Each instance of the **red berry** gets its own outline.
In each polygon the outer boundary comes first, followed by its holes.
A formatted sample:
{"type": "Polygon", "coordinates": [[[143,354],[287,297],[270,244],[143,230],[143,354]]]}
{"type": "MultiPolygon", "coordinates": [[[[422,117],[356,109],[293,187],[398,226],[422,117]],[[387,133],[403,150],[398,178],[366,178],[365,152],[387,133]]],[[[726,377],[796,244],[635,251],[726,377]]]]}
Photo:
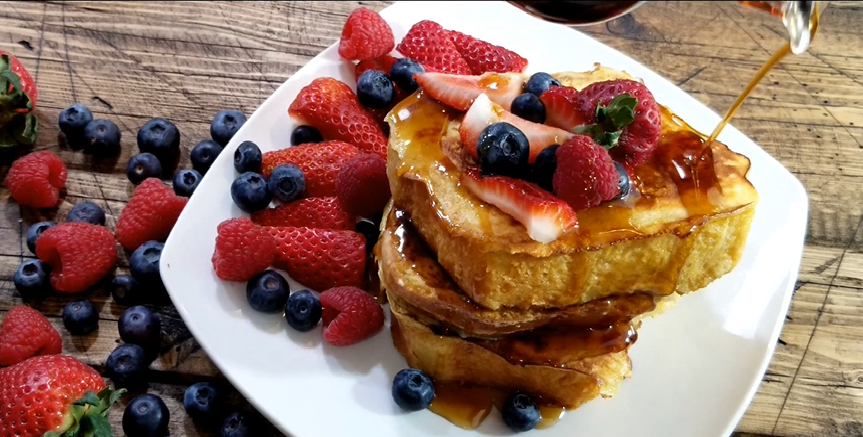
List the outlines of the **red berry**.
{"type": "Polygon", "coordinates": [[[163,241],[168,237],[180,214],[188,201],[187,197],[177,196],[174,191],[157,178],[148,178],[133,191],[132,197],[122,211],[116,225],[116,238],[124,248],[131,251],[136,249],[145,242],[150,240],[163,241]]]}
{"type": "Polygon", "coordinates": [[[355,221],[353,216],[344,210],[336,197],[318,197],[299,200],[272,208],[253,213],[251,218],[254,223],[263,226],[300,227],[335,230],[355,230],[355,221]]]}
{"type": "Polygon", "coordinates": [[[369,218],[379,216],[391,196],[389,183],[386,171],[386,161],[375,155],[366,154],[355,157],[344,164],[339,172],[336,185],[338,199],[349,213],[369,218]]]}
{"type": "Polygon", "coordinates": [[[357,232],[316,229],[304,227],[267,227],[267,229],[276,240],[276,257],[273,265],[286,271],[293,279],[314,290],[319,291],[338,286],[364,286],[366,260],[365,237],[357,232]]]}
{"type": "Polygon", "coordinates": [[[117,250],[114,237],[106,227],[83,222],[65,222],[51,228],[42,233],[36,242],[36,254],[40,260],[51,265],[51,273],[50,282],[56,291],[68,293],[77,293],[85,291],[104,277],[117,265],[117,250]]]}
{"type": "Polygon", "coordinates": [[[615,159],[630,167],[635,167],[645,162],[657,147],[661,131],[661,116],[660,109],[653,96],[646,86],[639,82],[631,80],[621,79],[592,83],[581,90],[577,98],[577,105],[590,123],[598,123],[602,131],[609,132],[620,130],[621,134],[616,144],[607,144],[601,137],[594,134],[594,139],[604,146],[611,147],[610,152],[615,159]],[[610,104],[615,98],[627,93],[637,101],[627,104],[625,110],[634,112],[634,119],[624,126],[613,126],[614,112],[619,109],[610,104]],[[596,119],[599,111],[604,120],[596,119]],[[600,111],[596,110],[600,106],[600,111]]]}
{"type": "Polygon", "coordinates": [[[275,242],[272,236],[263,228],[255,224],[249,219],[244,217],[225,220],[218,225],[215,250],[211,260],[216,274],[221,280],[245,282],[265,270],[273,263],[275,242]]]}
{"type": "Polygon", "coordinates": [[[393,32],[385,20],[375,11],[361,7],[353,11],[348,18],[342,32],[338,50],[340,57],[349,60],[365,60],[382,56],[392,51],[395,45],[393,32]]]}
{"type": "Polygon", "coordinates": [[[401,54],[418,62],[429,72],[438,72],[462,75],[468,75],[472,74],[471,68],[459,52],[455,45],[449,38],[445,30],[438,23],[428,20],[423,20],[412,26],[396,49],[401,54]]]}
{"type": "Polygon", "coordinates": [[[479,75],[488,72],[513,72],[520,73],[524,71],[528,64],[527,59],[503,47],[492,44],[460,32],[447,30],[446,34],[458,51],[466,61],[474,75],[479,75]]]}
{"type": "Polygon", "coordinates": [[[10,366],[37,355],[53,355],[61,353],[62,345],[61,336],[45,317],[38,311],[27,306],[19,305],[8,311],[0,324],[0,366],[10,366]]]}
{"type": "Polygon", "coordinates": [[[563,86],[552,86],[542,93],[540,99],[546,110],[546,119],[545,124],[566,130],[571,132],[577,127],[586,124],[587,120],[577,105],[577,100],[579,93],[576,88],[563,86]]]}
{"type": "Polygon", "coordinates": [[[67,176],[67,168],[58,156],[50,152],[44,151],[29,154],[13,162],[5,179],[5,185],[9,188],[11,196],[19,205],[34,208],[51,208],[57,205],[60,190],[65,187],[67,176]]]}
{"type": "Polygon", "coordinates": [[[576,211],[581,211],[597,205],[604,201],[610,200],[619,194],[619,175],[607,150],[595,143],[590,137],[583,135],[577,135],[564,143],[556,152],[557,167],[553,177],[553,186],[555,195],[567,202],[576,211]]]}
{"type": "Polygon", "coordinates": [[[302,124],[313,126],[327,139],[347,142],[368,153],[373,153],[386,157],[387,139],[379,122],[360,103],[356,95],[348,85],[332,77],[323,77],[314,80],[300,91],[288,109],[289,115],[302,124]]]}
{"type": "Polygon", "coordinates": [[[292,147],[276,151],[267,152],[263,154],[262,174],[268,178],[276,166],[283,164],[294,164],[301,169],[305,177],[306,184],[305,197],[332,197],[336,195],[336,179],[343,164],[361,153],[358,149],[352,145],[341,141],[332,140],[321,143],[304,145],[300,147],[292,147]]]}
{"type": "Polygon", "coordinates": [[[383,72],[388,75],[389,75],[392,65],[398,59],[393,56],[387,54],[382,56],[361,61],[356,65],[354,70],[355,78],[354,76],[355,82],[365,71],[372,70],[378,70],[383,72]]]}
{"type": "Polygon", "coordinates": [[[384,323],[384,315],[381,307],[367,292],[355,287],[346,286],[328,289],[319,295],[322,308],[323,339],[334,346],[345,346],[357,343],[372,336],[382,328],[384,323]]]}

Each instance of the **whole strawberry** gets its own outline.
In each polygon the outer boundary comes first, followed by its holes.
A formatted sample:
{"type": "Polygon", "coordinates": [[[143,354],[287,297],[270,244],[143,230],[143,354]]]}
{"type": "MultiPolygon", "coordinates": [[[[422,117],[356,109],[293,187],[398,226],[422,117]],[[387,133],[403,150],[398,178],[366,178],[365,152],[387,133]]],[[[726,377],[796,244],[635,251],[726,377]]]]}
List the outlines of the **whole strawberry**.
{"type": "Polygon", "coordinates": [[[300,147],[292,147],[276,151],[267,152],[263,154],[261,170],[264,177],[269,177],[272,172],[278,165],[291,164],[298,166],[305,176],[306,186],[305,197],[330,197],[336,195],[336,179],[343,164],[360,153],[359,149],[342,141],[332,140],[321,143],[304,145],[300,147]]]}
{"type": "Polygon", "coordinates": [[[378,156],[369,154],[364,154],[353,158],[343,165],[340,171],[336,182],[337,196],[346,211],[355,215],[368,218],[378,217],[382,212],[384,207],[391,197],[391,193],[386,171],[386,161],[378,156]]]}
{"type": "Polygon", "coordinates": [[[528,65],[527,59],[503,47],[492,44],[466,34],[456,31],[446,31],[446,34],[467,63],[474,75],[478,75],[489,72],[496,72],[500,73],[511,72],[522,73],[528,65]]]}
{"type": "Polygon", "coordinates": [[[37,119],[33,113],[36,107],[38,92],[35,82],[17,58],[7,52],[0,50],[0,149],[12,147],[19,145],[30,145],[34,143],[38,133],[39,125],[37,119]]]}
{"type": "Polygon", "coordinates": [[[45,355],[31,358],[10,367],[0,369],[0,437],[86,436],[99,437],[111,437],[113,433],[107,417],[109,408],[125,390],[116,391],[106,387],[102,377],[92,368],[74,358],[60,355],[45,355]]]}
{"type": "Polygon", "coordinates": [[[386,158],[387,138],[378,122],[360,103],[356,95],[348,85],[331,77],[323,77],[314,80],[300,91],[288,110],[290,116],[303,124],[315,127],[327,140],[338,140],[352,144],[364,152],[377,154],[383,158],[386,158]]]}
{"type": "Polygon", "coordinates": [[[251,220],[260,226],[305,227],[318,229],[341,230],[355,230],[355,217],[346,212],[336,197],[316,197],[312,198],[302,199],[286,204],[256,212],[251,215],[251,220]]]}
{"type": "Polygon", "coordinates": [[[429,72],[438,72],[462,75],[471,75],[472,71],[469,65],[441,25],[429,20],[423,20],[413,25],[396,48],[399,53],[418,62],[429,72]]]}
{"type": "Polygon", "coordinates": [[[53,355],[60,354],[62,349],[62,340],[58,332],[40,312],[27,306],[19,305],[8,311],[0,324],[0,366],[11,366],[35,355],[53,355]]]}
{"type": "Polygon", "coordinates": [[[598,205],[602,202],[613,199],[620,193],[618,172],[608,152],[602,147],[598,145],[589,137],[582,135],[575,135],[556,150],[556,169],[552,180],[555,195],[565,201],[577,212],[598,205]]]}
{"type": "Polygon", "coordinates": [[[314,290],[319,291],[338,286],[364,286],[366,264],[366,241],[363,235],[353,231],[344,231],[317,229],[302,227],[265,227],[276,240],[276,255],[273,265],[286,271],[293,279],[314,290]]]}
{"type": "Polygon", "coordinates": [[[392,29],[378,13],[370,9],[361,7],[356,9],[349,15],[342,32],[338,50],[340,57],[349,60],[365,60],[382,56],[392,51],[395,45],[392,29]]]}
{"type": "Polygon", "coordinates": [[[661,116],[660,109],[652,94],[645,85],[633,80],[620,79],[593,83],[580,90],[575,103],[591,125],[578,128],[576,132],[592,135],[595,141],[607,149],[615,159],[631,167],[637,166],[645,162],[656,148],[661,132],[661,116]]]}

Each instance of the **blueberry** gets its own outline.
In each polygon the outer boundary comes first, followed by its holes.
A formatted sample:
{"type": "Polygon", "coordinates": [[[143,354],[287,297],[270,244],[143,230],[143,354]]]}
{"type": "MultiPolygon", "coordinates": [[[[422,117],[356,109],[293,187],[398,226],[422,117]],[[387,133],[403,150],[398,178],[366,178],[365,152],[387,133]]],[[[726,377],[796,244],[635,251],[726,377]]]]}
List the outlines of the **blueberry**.
{"type": "Polygon", "coordinates": [[[544,148],[537,156],[533,168],[533,179],[540,187],[550,192],[553,192],[553,188],[552,179],[557,167],[556,152],[561,145],[554,145],[544,148]]]}
{"type": "Polygon", "coordinates": [[[31,253],[36,254],[36,242],[39,236],[45,231],[55,226],[56,226],[56,222],[50,221],[43,221],[34,224],[29,227],[26,236],[26,244],[31,253]]]}
{"type": "Polygon", "coordinates": [[[134,279],[146,290],[159,293],[164,290],[164,286],[161,280],[159,262],[165,244],[155,241],[147,241],[134,251],[129,259],[130,272],[134,279]]]}
{"type": "Polygon", "coordinates": [[[515,392],[506,399],[503,405],[501,412],[505,423],[511,430],[518,432],[523,432],[528,431],[536,427],[541,418],[539,408],[532,398],[525,393],[515,392]]]}
{"type": "Polygon", "coordinates": [[[219,398],[217,389],[211,384],[206,382],[200,382],[190,386],[185,390],[183,401],[185,409],[188,415],[196,419],[205,418],[212,415],[216,409],[219,398]]]}
{"type": "Polygon", "coordinates": [[[97,157],[108,157],[117,155],[120,151],[121,133],[118,127],[112,121],[101,119],[97,119],[88,123],[84,129],[84,138],[85,144],[84,149],[84,153],[93,155],[97,157]]]}
{"type": "Polygon", "coordinates": [[[16,270],[13,276],[13,283],[23,298],[31,297],[36,298],[43,297],[51,291],[51,287],[49,278],[50,266],[36,259],[31,259],[23,261],[16,270]]]}
{"type": "Polygon", "coordinates": [[[222,152],[223,147],[214,141],[210,140],[203,140],[196,145],[190,152],[190,160],[194,169],[202,175],[206,174],[209,169],[218,156],[222,152]]]}
{"type": "Polygon", "coordinates": [[[401,369],[396,375],[393,381],[392,390],[392,396],[396,404],[405,411],[418,411],[427,408],[431,403],[434,398],[434,386],[430,378],[420,369],[401,369]]]}
{"type": "Polygon", "coordinates": [[[408,58],[400,58],[393,63],[389,72],[392,80],[397,86],[406,92],[413,93],[419,87],[413,75],[424,73],[425,71],[423,67],[417,62],[408,58]]]}
{"type": "Polygon", "coordinates": [[[130,275],[118,275],[112,280],[111,293],[114,301],[122,305],[134,305],[143,301],[142,291],[136,279],[130,275]]]}
{"type": "Polygon", "coordinates": [[[367,253],[372,251],[379,237],[380,233],[379,224],[367,219],[362,219],[356,223],[355,230],[365,237],[367,253]]]}
{"type": "Polygon", "coordinates": [[[254,142],[246,140],[242,142],[235,151],[234,156],[234,165],[235,169],[238,173],[253,172],[259,172],[261,167],[262,159],[262,153],[259,147],[254,142]]]}
{"type": "Polygon", "coordinates": [[[243,125],[246,121],[246,117],[242,112],[235,110],[222,110],[217,113],[211,124],[210,131],[212,139],[223,147],[227,145],[230,140],[243,125]]]}
{"type": "Polygon", "coordinates": [[[618,172],[619,176],[619,180],[618,185],[620,190],[620,194],[615,198],[620,199],[626,198],[631,192],[632,186],[630,177],[623,165],[615,161],[614,164],[618,172]]]}
{"type": "Polygon", "coordinates": [[[383,108],[392,103],[394,92],[393,84],[389,77],[383,72],[376,70],[367,70],[361,74],[357,81],[357,96],[361,104],[369,108],[383,108]]]}
{"type": "Polygon", "coordinates": [[[284,309],[289,297],[290,292],[290,288],[288,283],[283,276],[272,270],[267,270],[254,276],[247,282],[246,291],[247,300],[252,308],[257,311],[268,313],[275,313],[284,309]]]}
{"type": "Polygon", "coordinates": [[[259,174],[252,172],[245,172],[238,177],[231,185],[231,195],[234,202],[241,210],[250,213],[264,209],[269,205],[272,199],[272,195],[268,188],[268,184],[266,178],[259,174]]]}
{"type": "Polygon", "coordinates": [[[74,205],[67,214],[66,219],[67,222],[81,222],[105,226],[106,216],[104,211],[101,207],[94,203],[89,201],[85,201],[74,205]]]}
{"type": "Polygon", "coordinates": [[[60,112],[59,119],[59,128],[64,133],[68,140],[73,141],[79,141],[83,138],[85,127],[94,119],[91,112],[84,104],[76,103],[65,108],[60,112]]]}
{"type": "Polygon", "coordinates": [[[173,179],[173,187],[174,191],[178,196],[191,197],[203,177],[199,172],[193,169],[181,169],[176,172],[173,179]]]}
{"type": "Polygon", "coordinates": [[[320,302],[316,295],[308,290],[300,290],[290,295],[284,310],[285,317],[289,326],[300,332],[307,332],[316,326],[320,320],[322,315],[322,307],[320,302]]]}
{"type": "Polygon", "coordinates": [[[180,133],[177,127],[171,122],[163,118],[153,118],[145,123],[137,132],[137,144],[141,153],[151,153],[159,159],[163,167],[168,167],[174,157],[179,153],[180,137],[180,133]]]}
{"type": "Polygon", "coordinates": [[[530,152],[528,138],[517,127],[505,122],[498,122],[488,126],[481,132],[476,146],[481,165],[481,171],[487,175],[498,175],[519,177],[523,175],[527,167],[530,152]]]}
{"type": "Polygon", "coordinates": [[[73,335],[86,335],[96,330],[98,327],[99,316],[98,311],[91,301],[85,299],[83,300],[69,302],[64,308],[62,312],[62,318],[65,328],[73,335]]]}
{"type": "Polygon", "coordinates": [[[541,124],[545,122],[546,118],[546,110],[544,105],[535,94],[528,93],[524,93],[513,100],[511,104],[511,111],[516,115],[526,120],[541,124]]]}
{"type": "Polygon", "coordinates": [[[161,163],[156,156],[150,153],[141,153],[131,157],[128,162],[126,168],[127,179],[136,186],[146,179],[152,177],[161,178],[162,174],[162,167],[161,163]]]}
{"type": "Polygon", "coordinates": [[[170,417],[170,413],[164,401],[158,396],[151,394],[142,394],[132,399],[126,407],[123,414],[122,421],[123,430],[126,436],[131,437],[165,437],[169,435],[168,428],[170,417]]]}
{"type": "Polygon", "coordinates": [[[123,344],[118,346],[114,349],[106,360],[105,367],[107,376],[118,386],[130,386],[142,382],[142,378],[148,368],[148,361],[146,353],[141,346],[134,344],[123,344]]]}
{"type": "Polygon", "coordinates": [[[118,321],[118,329],[120,337],[125,343],[140,345],[150,357],[154,357],[161,345],[161,317],[146,307],[138,305],[125,310],[118,321]]]}
{"type": "Polygon", "coordinates": [[[304,125],[302,125],[295,128],[292,133],[290,139],[291,146],[297,146],[310,143],[318,143],[323,142],[323,138],[320,132],[315,127],[304,125]]]}
{"type": "Polygon", "coordinates": [[[295,165],[291,164],[283,164],[274,168],[268,180],[268,188],[274,198],[284,203],[289,203],[299,198],[304,192],[306,188],[306,182],[305,177],[301,169],[295,165]]]}
{"type": "Polygon", "coordinates": [[[560,82],[547,73],[539,72],[532,75],[525,84],[524,88],[524,92],[532,94],[538,97],[551,86],[561,86],[560,82]]]}
{"type": "Polygon", "coordinates": [[[227,416],[225,419],[220,430],[220,437],[246,437],[252,435],[252,425],[249,417],[244,412],[235,412],[227,416]]]}

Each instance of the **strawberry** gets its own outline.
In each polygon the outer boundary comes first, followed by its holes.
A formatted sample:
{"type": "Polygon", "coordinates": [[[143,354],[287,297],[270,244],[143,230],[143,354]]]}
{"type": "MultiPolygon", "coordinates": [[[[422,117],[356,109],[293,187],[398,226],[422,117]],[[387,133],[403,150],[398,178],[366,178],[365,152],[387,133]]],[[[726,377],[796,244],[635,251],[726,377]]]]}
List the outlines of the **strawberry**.
{"type": "Polygon", "coordinates": [[[34,357],[10,367],[0,369],[0,437],[45,437],[54,436],[73,437],[77,436],[100,437],[110,437],[114,434],[106,415],[111,406],[125,391],[106,388],[103,379],[96,370],[71,357],[59,355],[34,357]]]}
{"type": "Polygon", "coordinates": [[[462,75],[468,75],[472,74],[470,67],[448,36],[445,29],[435,22],[428,20],[423,20],[413,25],[396,48],[399,53],[418,62],[428,71],[432,71],[462,75]]]}
{"type": "Polygon", "coordinates": [[[475,74],[481,74],[489,72],[496,72],[500,73],[509,72],[522,73],[526,68],[529,62],[525,58],[503,47],[491,44],[466,34],[460,32],[447,30],[446,34],[453,43],[458,51],[466,61],[471,70],[475,74]]]}
{"type": "Polygon", "coordinates": [[[518,179],[502,176],[481,176],[479,172],[470,168],[461,174],[461,182],[474,196],[487,203],[492,204],[511,216],[517,221],[524,225],[530,238],[541,243],[547,243],[555,240],[561,235],[577,227],[577,217],[573,209],[562,200],[534,184],[518,179]]]}
{"type": "Polygon", "coordinates": [[[37,102],[38,92],[35,82],[17,58],[7,52],[0,50],[0,149],[22,145],[30,145],[35,142],[39,128],[38,121],[34,114],[37,102]]]}
{"type": "Polygon", "coordinates": [[[617,196],[620,192],[619,180],[620,176],[608,151],[594,142],[590,137],[583,135],[576,135],[556,150],[556,169],[552,178],[554,193],[569,204],[576,212],[598,205],[604,201],[610,200],[617,196]]]}
{"type": "Polygon", "coordinates": [[[343,28],[337,53],[344,59],[351,60],[363,60],[376,58],[392,51],[395,45],[393,31],[386,21],[376,12],[367,8],[361,7],[354,10],[349,16],[343,28]]]}
{"type": "Polygon", "coordinates": [[[459,111],[467,111],[478,97],[483,94],[506,110],[510,110],[511,102],[522,93],[525,77],[519,74],[507,73],[488,73],[477,76],[464,76],[440,73],[423,73],[415,76],[417,82],[423,89],[426,94],[443,104],[459,111]]]}
{"type": "Polygon", "coordinates": [[[572,87],[558,86],[552,86],[541,94],[540,100],[545,107],[546,113],[546,119],[545,124],[572,132],[576,127],[587,124],[587,118],[582,113],[577,105],[578,90],[572,87]]]}
{"type": "Polygon", "coordinates": [[[372,70],[379,70],[389,75],[393,63],[398,59],[393,56],[386,53],[385,55],[371,59],[364,60],[359,62],[355,65],[354,72],[355,82],[365,71],[372,70]]]}
{"type": "Polygon", "coordinates": [[[305,176],[306,188],[304,195],[308,197],[331,197],[336,195],[336,179],[343,164],[361,153],[356,147],[342,141],[332,140],[321,143],[311,144],[274,151],[264,153],[262,159],[262,174],[268,178],[275,167],[282,164],[293,164],[299,167],[305,176]]]}
{"type": "Polygon", "coordinates": [[[337,196],[341,204],[349,213],[368,218],[379,216],[390,199],[391,193],[386,171],[386,161],[375,155],[364,154],[356,157],[345,163],[338,175],[337,182],[337,196]]]}
{"type": "Polygon", "coordinates": [[[364,282],[366,264],[365,237],[357,232],[316,229],[304,227],[265,227],[276,240],[276,258],[273,265],[284,270],[295,280],[312,289],[319,291],[338,286],[362,286],[364,282]]]}
{"type": "Polygon", "coordinates": [[[370,337],[381,329],[384,324],[384,315],[381,306],[374,300],[370,294],[358,288],[347,286],[332,288],[322,292],[319,298],[322,306],[323,339],[334,346],[345,346],[357,343],[370,337]]]}
{"type": "Polygon", "coordinates": [[[250,220],[261,226],[292,227],[306,227],[318,229],[341,230],[354,230],[356,226],[354,217],[345,211],[336,197],[319,197],[315,198],[302,199],[286,204],[253,213],[250,220]]]}
{"type": "Polygon", "coordinates": [[[347,142],[368,153],[374,153],[386,159],[387,138],[378,122],[360,103],[356,95],[347,84],[330,77],[316,79],[301,90],[288,109],[289,115],[303,124],[312,126],[319,130],[325,139],[347,142]]]}
{"type": "Polygon", "coordinates": [[[577,132],[591,135],[595,141],[610,151],[613,157],[628,166],[635,167],[645,162],[657,146],[661,132],[661,116],[660,109],[652,94],[645,85],[633,80],[620,79],[593,83],[581,90],[577,99],[577,106],[592,125],[580,127],[577,132]]]}
{"type": "Polygon", "coordinates": [[[35,355],[55,355],[61,353],[62,345],[62,340],[59,334],[45,317],[38,311],[27,306],[19,305],[8,311],[0,324],[0,366],[11,366],[35,355]]]}
{"type": "Polygon", "coordinates": [[[473,157],[477,158],[476,144],[483,129],[488,125],[502,121],[512,124],[528,137],[530,148],[529,162],[533,163],[540,152],[549,146],[562,143],[567,139],[575,135],[561,129],[531,122],[523,119],[505,110],[499,105],[493,102],[483,94],[479,96],[466,113],[459,128],[459,134],[467,152],[473,157]]]}

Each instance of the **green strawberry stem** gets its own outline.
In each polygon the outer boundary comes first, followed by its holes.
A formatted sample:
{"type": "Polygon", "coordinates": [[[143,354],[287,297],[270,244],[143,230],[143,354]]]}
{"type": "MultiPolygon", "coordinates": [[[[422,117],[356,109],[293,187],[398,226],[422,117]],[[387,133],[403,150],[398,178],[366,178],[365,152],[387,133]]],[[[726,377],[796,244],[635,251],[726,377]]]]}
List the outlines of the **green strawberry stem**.
{"type": "Polygon", "coordinates": [[[113,437],[113,432],[107,417],[109,409],[126,390],[122,389],[116,390],[109,387],[96,394],[92,391],[87,392],[70,406],[67,420],[68,426],[65,430],[47,432],[42,437],[113,437]]]}
{"type": "Polygon", "coordinates": [[[623,129],[634,121],[635,117],[634,111],[639,101],[626,92],[617,96],[610,101],[605,107],[598,102],[595,111],[596,124],[580,126],[574,129],[575,133],[584,134],[591,134],[595,142],[607,149],[611,149],[617,146],[623,129]]]}
{"type": "Polygon", "coordinates": [[[30,98],[24,91],[19,76],[12,71],[11,60],[9,56],[5,54],[0,56],[0,148],[14,147],[21,144],[30,145],[35,142],[38,131],[38,121],[32,112],[33,106],[30,98]]]}

